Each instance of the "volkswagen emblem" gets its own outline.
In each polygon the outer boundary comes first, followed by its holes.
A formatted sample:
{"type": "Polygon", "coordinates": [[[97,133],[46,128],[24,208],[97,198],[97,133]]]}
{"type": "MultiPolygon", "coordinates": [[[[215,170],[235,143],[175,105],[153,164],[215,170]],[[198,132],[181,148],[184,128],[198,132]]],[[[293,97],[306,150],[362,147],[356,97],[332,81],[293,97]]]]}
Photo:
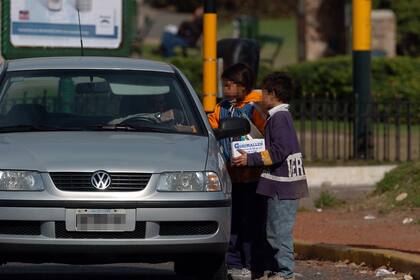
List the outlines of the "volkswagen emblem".
{"type": "Polygon", "coordinates": [[[108,188],[111,184],[111,177],[107,172],[103,171],[98,171],[94,173],[91,178],[91,182],[92,186],[99,190],[104,190],[108,188]]]}

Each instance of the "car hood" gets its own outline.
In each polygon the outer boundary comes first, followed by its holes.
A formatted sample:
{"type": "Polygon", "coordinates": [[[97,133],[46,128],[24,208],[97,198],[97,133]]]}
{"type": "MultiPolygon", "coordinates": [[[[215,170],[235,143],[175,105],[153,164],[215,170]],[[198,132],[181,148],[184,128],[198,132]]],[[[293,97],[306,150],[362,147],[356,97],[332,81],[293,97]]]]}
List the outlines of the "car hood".
{"type": "Polygon", "coordinates": [[[208,137],[178,134],[123,132],[100,132],[42,132],[20,133],[9,133],[0,135],[0,169],[37,170],[43,172],[92,172],[98,170],[103,170],[111,172],[138,172],[157,173],[165,171],[196,171],[205,169],[208,146],[208,137]]]}

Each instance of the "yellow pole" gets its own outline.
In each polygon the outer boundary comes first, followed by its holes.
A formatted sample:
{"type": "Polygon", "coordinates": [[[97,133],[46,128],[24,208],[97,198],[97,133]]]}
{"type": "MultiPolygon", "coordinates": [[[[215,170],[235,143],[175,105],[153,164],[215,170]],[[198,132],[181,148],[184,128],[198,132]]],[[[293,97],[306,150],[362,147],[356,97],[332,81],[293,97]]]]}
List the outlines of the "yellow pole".
{"type": "Polygon", "coordinates": [[[353,51],[370,51],[371,47],[371,18],[372,0],[353,0],[353,51]]]}
{"type": "Polygon", "coordinates": [[[216,104],[217,90],[217,17],[215,4],[215,0],[205,0],[203,30],[203,102],[204,108],[206,112],[213,112],[216,104]]]}
{"type": "Polygon", "coordinates": [[[354,135],[354,150],[356,158],[365,159],[371,159],[373,155],[372,126],[370,121],[372,100],[371,93],[371,18],[372,0],[353,0],[353,86],[353,90],[355,95],[356,107],[356,113],[354,135]]]}

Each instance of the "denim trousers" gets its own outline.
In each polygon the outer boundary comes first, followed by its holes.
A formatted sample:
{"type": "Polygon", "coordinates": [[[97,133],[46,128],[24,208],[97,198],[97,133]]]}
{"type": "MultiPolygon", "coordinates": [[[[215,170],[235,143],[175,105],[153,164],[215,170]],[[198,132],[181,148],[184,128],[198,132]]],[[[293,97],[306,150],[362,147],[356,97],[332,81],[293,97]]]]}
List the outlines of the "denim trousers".
{"type": "Polygon", "coordinates": [[[273,198],[269,197],[261,198],[262,203],[259,203],[259,219],[260,223],[258,226],[260,229],[259,237],[253,247],[253,270],[257,276],[268,270],[285,278],[291,278],[293,274],[295,264],[294,257],[293,232],[299,200],[288,200],[278,199],[277,196],[273,198]]]}
{"type": "Polygon", "coordinates": [[[187,47],[188,43],[182,38],[175,34],[173,34],[169,32],[164,32],[161,39],[161,45],[163,49],[163,55],[166,57],[170,57],[175,55],[175,48],[178,47],[187,47]]]}

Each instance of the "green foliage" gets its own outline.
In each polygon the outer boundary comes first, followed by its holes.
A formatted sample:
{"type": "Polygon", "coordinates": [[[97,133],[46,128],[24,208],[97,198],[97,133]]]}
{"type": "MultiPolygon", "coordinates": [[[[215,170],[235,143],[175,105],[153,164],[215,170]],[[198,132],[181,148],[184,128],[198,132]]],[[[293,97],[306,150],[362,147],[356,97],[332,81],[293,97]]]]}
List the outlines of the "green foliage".
{"type": "Polygon", "coordinates": [[[321,195],[315,200],[315,207],[320,208],[332,208],[340,205],[344,203],[343,201],[335,197],[331,192],[327,191],[323,191],[319,194],[321,195]]]}
{"type": "Polygon", "coordinates": [[[260,64],[257,80],[257,87],[259,87],[261,85],[264,78],[273,71],[275,71],[270,67],[267,66],[263,64],[261,66],[260,64]]]}
{"type": "Polygon", "coordinates": [[[375,192],[379,194],[383,194],[383,193],[391,191],[395,188],[399,188],[399,183],[403,181],[406,176],[410,173],[411,167],[411,163],[404,163],[406,164],[401,164],[399,167],[392,171],[386,174],[382,180],[377,184],[375,192]]]}
{"type": "Polygon", "coordinates": [[[411,162],[409,163],[402,164],[393,170],[386,174],[384,178],[378,183],[375,190],[375,194],[384,196],[388,200],[390,205],[399,206],[416,207],[420,207],[420,162],[411,162]],[[408,195],[406,199],[400,202],[396,202],[395,198],[400,194],[404,192],[406,192],[408,195]]]}
{"type": "MultiPolygon", "coordinates": [[[[294,77],[300,87],[300,94],[314,94],[320,97],[324,97],[327,93],[335,95],[339,98],[347,98],[353,96],[352,81],[352,64],[351,57],[347,56],[327,58],[312,62],[307,62],[290,66],[283,69],[294,77]]],[[[395,58],[374,58],[372,61],[372,94],[375,100],[380,101],[389,101],[394,100],[397,96],[414,101],[419,101],[418,93],[420,92],[420,79],[418,79],[420,72],[420,59],[416,59],[407,57],[397,57],[395,58]]]]}
{"type": "Polygon", "coordinates": [[[399,52],[404,55],[419,56],[420,54],[420,1],[416,0],[401,0],[397,1],[391,1],[391,9],[395,11],[397,18],[398,42],[399,52]]]}
{"type": "Polygon", "coordinates": [[[202,86],[203,64],[201,58],[197,57],[188,57],[186,58],[182,57],[175,57],[177,58],[170,59],[169,62],[182,71],[188,79],[194,88],[197,94],[201,97],[202,91],[202,86]]]}
{"type": "Polygon", "coordinates": [[[401,97],[413,101],[419,101],[420,83],[419,77],[420,73],[420,59],[415,59],[408,57],[398,57],[393,59],[381,58],[374,59],[372,65],[372,73],[373,77],[372,90],[373,94],[378,100],[389,101],[395,98],[395,94],[397,94],[401,97]]]}
{"type": "MultiPolygon", "coordinates": [[[[260,86],[262,79],[271,72],[277,70],[285,71],[291,74],[296,80],[300,88],[298,95],[309,94],[314,94],[319,97],[324,97],[328,94],[337,96],[337,98],[346,99],[353,97],[352,80],[352,65],[351,58],[347,56],[327,58],[312,62],[307,62],[286,67],[282,69],[273,69],[265,64],[261,64],[258,75],[257,85],[260,86]]],[[[372,95],[376,101],[387,102],[392,102],[398,96],[403,99],[407,99],[413,102],[419,102],[420,84],[420,58],[400,57],[395,58],[374,58],[372,61],[372,95]]],[[[176,66],[185,74],[192,84],[198,94],[201,95],[202,89],[202,61],[200,57],[193,56],[185,58],[181,56],[168,60],[168,62],[176,66]]]]}
{"type": "Polygon", "coordinates": [[[335,57],[333,58],[322,59],[314,62],[307,62],[286,67],[287,68],[282,69],[292,75],[300,87],[302,94],[315,94],[318,96],[323,96],[328,93],[346,96],[352,93],[352,70],[351,59],[348,57],[335,57]]]}

